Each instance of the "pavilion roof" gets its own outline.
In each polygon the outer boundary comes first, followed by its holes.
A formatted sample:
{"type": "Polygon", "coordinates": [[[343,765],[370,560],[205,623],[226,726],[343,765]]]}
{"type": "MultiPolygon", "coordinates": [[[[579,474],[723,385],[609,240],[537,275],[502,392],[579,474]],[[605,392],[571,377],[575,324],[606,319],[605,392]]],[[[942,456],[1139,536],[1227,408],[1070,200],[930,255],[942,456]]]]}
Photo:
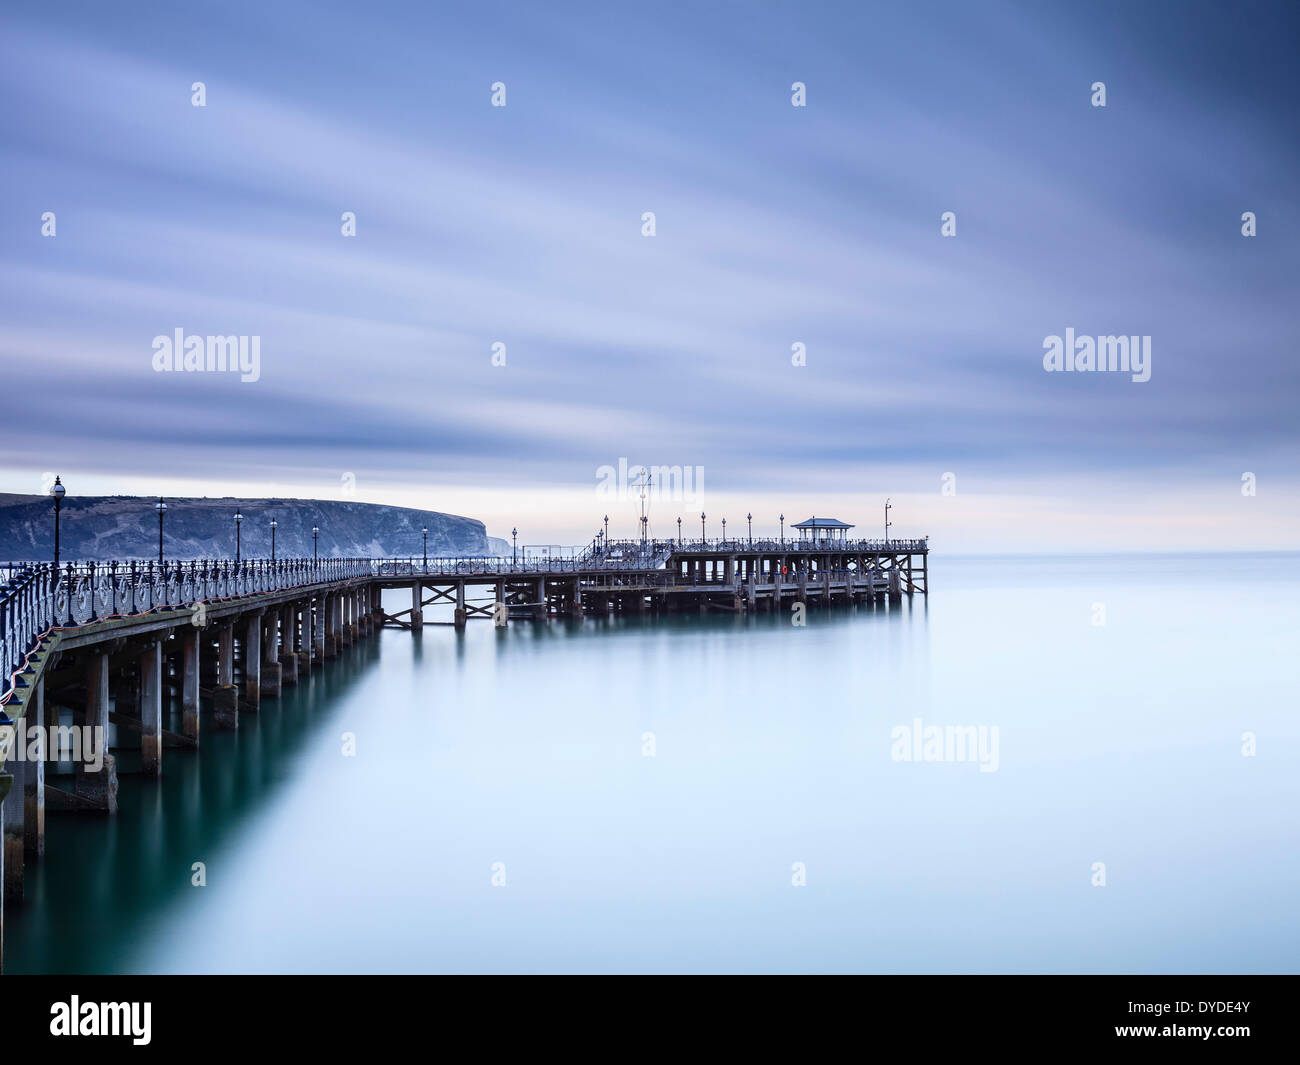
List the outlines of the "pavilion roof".
{"type": "Polygon", "coordinates": [[[792,527],[802,529],[824,529],[828,528],[839,529],[846,529],[853,528],[854,525],[842,522],[833,518],[821,518],[813,517],[802,522],[793,525],[792,527]]]}

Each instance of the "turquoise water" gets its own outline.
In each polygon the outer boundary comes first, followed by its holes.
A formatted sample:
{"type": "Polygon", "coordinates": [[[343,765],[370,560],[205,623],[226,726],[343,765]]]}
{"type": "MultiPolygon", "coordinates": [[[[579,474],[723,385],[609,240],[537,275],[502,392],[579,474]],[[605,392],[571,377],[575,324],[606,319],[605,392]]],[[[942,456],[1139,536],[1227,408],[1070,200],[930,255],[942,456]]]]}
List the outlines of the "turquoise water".
{"type": "Polygon", "coordinates": [[[29,904],[7,914],[7,966],[15,972],[1027,971],[1186,972],[1295,971],[1300,940],[1300,773],[1296,654],[1300,555],[936,560],[929,604],[811,611],[803,629],[783,617],[624,619],[426,629],[420,637],[387,630],[227,733],[206,732],[201,753],[166,750],[161,782],[124,775],[117,819],[51,814],[46,860],[29,873],[29,904]],[[997,771],[983,772],[978,761],[898,761],[891,729],[927,725],[997,728],[997,771]],[[207,887],[191,887],[192,862],[206,862],[207,887]],[[1257,754],[1242,756],[1245,732],[1254,733],[1257,754]],[[1095,862],[1105,862],[1105,887],[1093,886],[1095,862]]]}

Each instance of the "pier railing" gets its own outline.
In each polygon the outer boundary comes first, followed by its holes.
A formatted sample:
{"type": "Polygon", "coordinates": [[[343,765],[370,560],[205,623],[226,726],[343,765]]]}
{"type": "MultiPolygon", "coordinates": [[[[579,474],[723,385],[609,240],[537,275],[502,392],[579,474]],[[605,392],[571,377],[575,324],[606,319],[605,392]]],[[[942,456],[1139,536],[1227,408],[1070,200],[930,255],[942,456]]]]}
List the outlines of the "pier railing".
{"type": "Polygon", "coordinates": [[[374,575],[379,577],[434,576],[465,576],[519,573],[550,574],[573,573],[584,568],[578,559],[548,558],[512,559],[508,557],[456,558],[392,558],[375,560],[373,564],[374,575]]]}
{"type": "Polygon", "coordinates": [[[636,549],[618,553],[594,551],[589,547],[572,558],[545,557],[541,558],[503,557],[447,558],[394,558],[375,560],[375,576],[468,576],[490,574],[500,574],[507,577],[513,574],[563,575],[599,570],[645,570],[660,568],[672,553],[664,543],[642,552],[638,543],[636,549]]]}
{"type": "Polygon", "coordinates": [[[450,577],[584,574],[594,572],[641,572],[648,582],[680,584],[673,573],[658,573],[673,556],[694,553],[833,553],[908,554],[928,551],[928,540],[861,540],[829,541],[753,539],[748,537],[688,540],[654,539],[594,543],[574,558],[475,557],[471,558],[318,558],[104,562],[70,562],[57,567],[49,563],[15,562],[0,565],[0,702],[9,700],[12,682],[43,635],[53,629],[77,626],[100,620],[306,586],[361,578],[425,576],[450,577]]]}
{"type": "Polygon", "coordinates": [[[611,541],[605,546],[589,546],[583,553],[582,558],[620,555],[629,552],[639,552],[643,546],[652,553],[662,552],[683,554],[696,552],[719,553],[801,553],[827,551],[834,553],[846,552],[914,554],[928,551],[928,539],[895,539],[887,540],[859,539],[851,540],[771,539],[765,538],[715,538],[649,539],[645,541],[611,541]]]}
{"type": "Polygon", "coordinates": [[[373,566],[371,559],[196,560],[190,561],[69,563],[57,567],[48,563],[10,563],[0,568],[5,580],[0,587],[0,701],[7,699],[11,691],[11,677],[20,670],[42,636],[55,628],[68,628],[96,621],[310,585],[372,576],[373,566]]]}

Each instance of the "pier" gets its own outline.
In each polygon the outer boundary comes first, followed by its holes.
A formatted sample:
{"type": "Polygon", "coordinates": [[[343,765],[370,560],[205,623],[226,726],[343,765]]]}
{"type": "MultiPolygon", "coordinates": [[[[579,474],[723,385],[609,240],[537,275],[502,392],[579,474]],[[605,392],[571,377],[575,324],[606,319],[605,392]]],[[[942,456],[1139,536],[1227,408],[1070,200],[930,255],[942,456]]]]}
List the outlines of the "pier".
{"type": "Polygon", "coordinates": [[[473,619],[541,618],[611,612],[645,614],[774,611],[798,602],[817,606],[928,594],[928,543],[924,540],[807,540],[616,541],[591,545],[572,560],[505,560],[391,559],[376,561],[374,580],[381,589],[410,589],[411,606],[392,613],[383,612],[379,623],[387,627],[414,628],[423,625],[425,608],[439,604],[452,608],[452,624],[460,628],[473,619]]]}
{"type": "Polygon", "coordinates": [[[240,714],[261,712],[283,692],[384,627],[417,631],[438,623],[460,628],[485,620],[493,624],[610,614],[742,613],[872,602],[894,603],[928,591],[928,540],[849,540],[837,522],[838,534],[820,525],[796,539],[599,540],[569,558],[434,558],[219,560],[76,564],[10,563],[0,573],[0,831],[0,967],[3,963],[3,912],[22,905],[25,866],[44,854],[46,815],[62,810],[116,814],[120,740],[137,735],[140,774],[160,775],[169,750],[200,745],[200,710],[209,729],[238,729],[240,714]],[[446,607],[450,621],[425,618],[432,607],[446,607]],[[393,600],[410,603],[390,613],[393,600]]]}

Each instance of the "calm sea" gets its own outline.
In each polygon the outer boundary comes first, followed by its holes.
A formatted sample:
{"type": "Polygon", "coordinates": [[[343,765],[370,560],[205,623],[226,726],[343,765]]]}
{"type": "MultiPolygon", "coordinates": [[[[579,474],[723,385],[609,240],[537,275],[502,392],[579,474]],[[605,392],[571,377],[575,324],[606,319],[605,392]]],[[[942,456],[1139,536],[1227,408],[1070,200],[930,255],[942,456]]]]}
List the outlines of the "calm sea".
{"type": "Polygon", "coordinates": [[[27,905],[7,913],[7,964],[12,972],[805,971],[968,972],[1295,972],[1300,935],[1300,717],[1297,713],[1300,555],[935,559],[929,604],[811,611],[802,629],[783,616],[595,620],[426,629],[420,637],[390,629],[227,732],[205,732],[200,753],[166,750],[161,781],[123,773],[117,819],[51,814],[46,859],[29,872],[27,905]],[[927,761],[909,737],[970,726],[985,746],[927,761]],[[191,886],[193,863],[205,862],[206,887],[191,886]]]}

